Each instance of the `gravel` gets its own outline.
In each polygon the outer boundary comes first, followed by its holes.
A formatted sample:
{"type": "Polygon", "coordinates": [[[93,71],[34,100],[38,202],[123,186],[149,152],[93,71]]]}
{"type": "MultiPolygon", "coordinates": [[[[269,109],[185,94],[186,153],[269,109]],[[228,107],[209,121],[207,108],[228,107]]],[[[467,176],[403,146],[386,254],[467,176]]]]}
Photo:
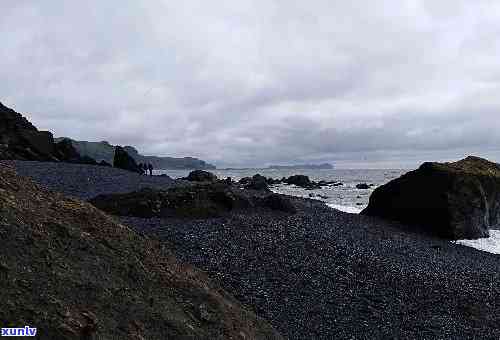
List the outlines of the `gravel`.
{"type": "Polygon", "coordinates": [[[20,161],[13,161],[19,175],[32,177],[38,183],[52,190],[60,192],[68,195],[86,200],[94,197],[100,194],[119,193],[124,193],[141,189],[147,187],[162,189],[166,189],[179,184],[181,181],[175,181],[169,177],[163,176],[151,176],[141,175],[131,172],[111,167],[78,164],[20,161]]]}
{"type": "MultiPolygon", "coordinates": [[[[288,339],[460,339],[500,339],[500,260],[498,256],[427,236],[410,233],[404,226],[364,216],[347,214],[331,209],[316,201],[298,198],[293,200],[299,211],[294,215],[266,211],[234,214],[226,218],[198,220],[121,218],[123,222],[139,231],[159,238],[170,245],[177,257],[204,270],[243,303],[271,322],[288,339]]],[[[86,197],[105,192],[129,191],[139,185],[135,175],[121,175],[114,179],[103,176],[91,176],[90,193],[85,193],[86,187],[75,182],[72,175],[88,170],[68,171],[73,166],[32,164],[25,162],[16,162],[19,174],[29,175],[53,189],[86,197]]]]}

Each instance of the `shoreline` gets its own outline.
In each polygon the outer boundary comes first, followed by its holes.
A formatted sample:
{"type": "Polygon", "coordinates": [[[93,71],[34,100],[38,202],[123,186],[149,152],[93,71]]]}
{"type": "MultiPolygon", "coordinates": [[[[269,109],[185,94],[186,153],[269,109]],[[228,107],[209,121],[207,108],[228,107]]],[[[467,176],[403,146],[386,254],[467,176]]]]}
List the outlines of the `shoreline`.
{"type": "MultiPolygon", "coordinates": [[[[500,318],[498,314],[500,286],[500,262],[498,256],[439,239],[406,231],[403,225],[334,210],[317,201],[291,197],[299,212],[290,216],[277,213],[238,212],[226,217],[199,220],[177,219],[148,219],[120,217],[120,221],[140,232],[163,241],[178,258],[203,270],[246,306],[268,321],[288,339],[373,338],[500,338],[500,318]]],[[[165,177],[151,178],[107,168],[58,163],[13,162],[20,175],[31,177],[48,188],[85,199],[97,193],[125,192],[149,185],[164,188],[185,184],[165,177]]]]}

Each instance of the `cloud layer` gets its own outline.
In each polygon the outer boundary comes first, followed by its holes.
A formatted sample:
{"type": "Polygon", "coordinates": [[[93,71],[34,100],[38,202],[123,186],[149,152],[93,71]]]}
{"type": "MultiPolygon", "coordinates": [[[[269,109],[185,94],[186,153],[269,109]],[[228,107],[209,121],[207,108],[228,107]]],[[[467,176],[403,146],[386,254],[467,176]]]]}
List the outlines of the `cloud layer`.
{"type": "Polygon", "coordinates": [[[193,155],[221,165],[245,166],[308,161],[363,161],[404,158],[420,160],[429,157],[450,158],[473,152],[497,158],[500,141],[500,66],[500,4],[488,0],[466,1],[326,1],[252,0],[207,2],[190,0],[142,2],[129,0],[89,1],[82,2],[5,0],[0,3],[2,42],[0,53],[0,101],[26,114],[39,128],[53,130],[56,135],[88,140],[108,140],[114,143],[135,145],[144,153],[176,156],[193,155]]]}

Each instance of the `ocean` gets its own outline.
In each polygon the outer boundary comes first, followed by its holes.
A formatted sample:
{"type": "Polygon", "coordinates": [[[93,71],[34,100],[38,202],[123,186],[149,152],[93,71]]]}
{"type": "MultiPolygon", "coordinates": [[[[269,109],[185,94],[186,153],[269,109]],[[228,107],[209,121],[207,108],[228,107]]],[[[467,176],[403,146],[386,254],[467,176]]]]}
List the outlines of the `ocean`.
{"type": "MultiPolygon", "coordinates": [[[[330,206],[339,210],[350,213],[358,213],[367,206],[371,194],[375,188],[388,182],[400,176],[410,170],[396,169],[355,169],[311,170],[295,169],[291,170],[271,169],[246,169],[242,170],[209,170],[221,179],[229,177],[236,181],[244,177],[250,177],[256,174],[260,174],[264,176],[279,179],[297,174],[307,175],[311,180],[318,181],[322,180],[327,181],[338,181],[344,184],[341,186],[331,186],[313,190],[308,190],[292,185],[283,185],[283,184],[271,186],[271,190],[278,193],[302,197],[308,197],[323,201],[330,206]],[[374,184],[370,189],[357,189],[356,185],[361,183],[374,184]]],[[[157,170],[154,174],[166,174],[173,178],[179,178],[186,177],[190,171],[188,170],[157,170]]]]}

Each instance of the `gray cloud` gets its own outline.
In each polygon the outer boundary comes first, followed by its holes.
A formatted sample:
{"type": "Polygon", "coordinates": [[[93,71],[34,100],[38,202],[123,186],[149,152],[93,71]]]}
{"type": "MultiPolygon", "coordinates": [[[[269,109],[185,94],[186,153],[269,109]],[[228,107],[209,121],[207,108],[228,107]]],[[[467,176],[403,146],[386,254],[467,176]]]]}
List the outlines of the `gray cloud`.
{"type": "Polygon", "coordinates": [[[500,5],[488,0],[468,1],[382,1],[370,3],[365,1],[215,1],[88,1],[79,3],[50,0],[41,2],[5,0],[1,2],[0,101],[28,115],[39,128],[52,130],[57,134],[88,140],[108,140],[113,143],[136,145],[144,153],[179,156],[194,155],[221,165],[263,165],[267,163],[310,161],[365,162],[405,158],[415,162],[434,157],[444,159],[474,152],[500,160],[499,82],[500,28],[500,5]]]}

